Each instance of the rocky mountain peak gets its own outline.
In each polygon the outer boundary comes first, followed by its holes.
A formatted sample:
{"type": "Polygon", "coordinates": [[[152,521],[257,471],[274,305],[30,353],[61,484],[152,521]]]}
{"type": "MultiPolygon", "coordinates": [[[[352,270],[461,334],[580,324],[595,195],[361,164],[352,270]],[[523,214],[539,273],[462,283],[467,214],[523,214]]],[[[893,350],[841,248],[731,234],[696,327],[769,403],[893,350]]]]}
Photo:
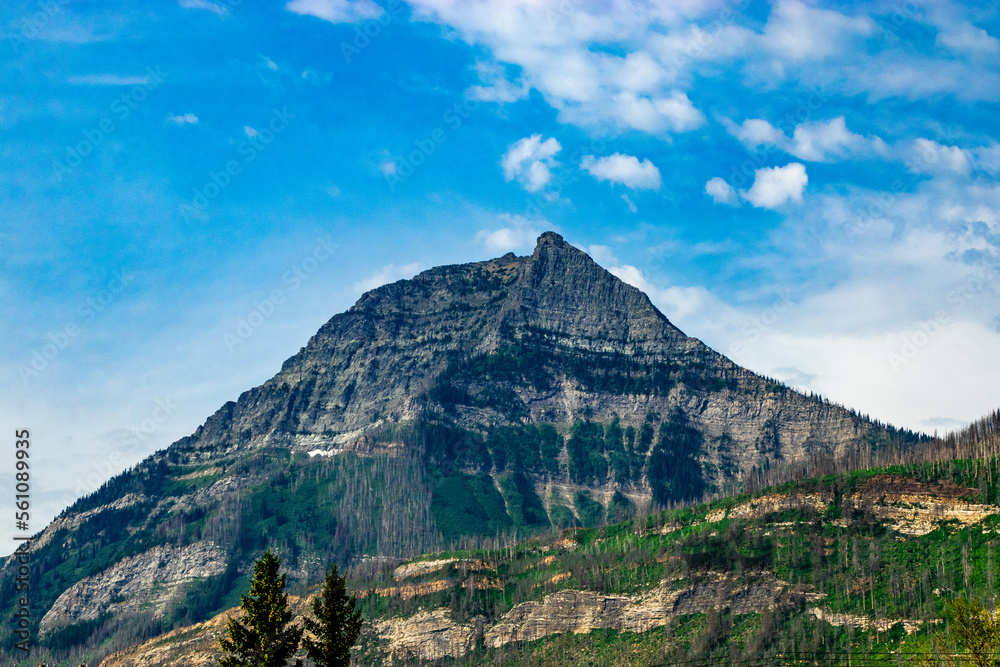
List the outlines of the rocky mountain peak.
{"type": "Polygon", "coordinates": [[[533,253],[523,264],[522,273],[507,299],[502,313],[506,327],[540,329],[574,340],[573,345],[597,349],[631,349],[638,344],[651,344],[660,348],[665,342],[669,346],[686,337],[669,322],[640,290],[626,283],[598,264],[586,253],[570,244],[555,232],[546,232],[539,237],[533,253]]]}

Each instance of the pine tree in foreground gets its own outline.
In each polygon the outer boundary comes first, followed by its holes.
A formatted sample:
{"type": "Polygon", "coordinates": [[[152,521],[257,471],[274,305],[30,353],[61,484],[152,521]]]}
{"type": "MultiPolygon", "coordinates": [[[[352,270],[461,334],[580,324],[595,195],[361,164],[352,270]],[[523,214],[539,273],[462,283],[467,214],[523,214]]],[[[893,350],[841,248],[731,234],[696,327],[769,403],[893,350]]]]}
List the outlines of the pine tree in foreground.
{"type": "MultiPolygon", "coordinates": [[[[225,655],[220,662],[220,667],[285,667],[299,647],[303,629],[290,623],[293,615],[287,608],[288,599],[285,590],[285,575],[278,575],[280,561],[267,549],[262,559],[254,562],[254,573],[249,594],[241,596],[241,608],[246,612],[242,620],[230,618],[227,627],[227,636],[219,639],[225,655]]],[[[301,667],[301,660],[296,660],[295,667],[301,667]]]]}
{"type": "Polygon", "coordinates": [[[308,656],[318,667],[349,667],[351,658],[350,651],[358,637],[362,625],[361,612],[355,609],[356,599],[354,595],[347,597],[345,578],[339,576],[335,564],[328,570],[321,594],[313,600],[313,611],[315,618],[305,618],[305,628],[316,640],[307,636],[302,640],[308,656]]]}

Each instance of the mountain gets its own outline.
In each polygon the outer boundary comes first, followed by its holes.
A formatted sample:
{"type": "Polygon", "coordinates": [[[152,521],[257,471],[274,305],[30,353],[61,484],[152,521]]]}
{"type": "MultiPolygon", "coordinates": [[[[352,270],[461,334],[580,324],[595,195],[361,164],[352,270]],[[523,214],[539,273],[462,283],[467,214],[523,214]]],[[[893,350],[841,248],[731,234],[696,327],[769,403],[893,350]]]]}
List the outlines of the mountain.
{"type": "MultiPolygon", "coordinates": [[[[985,458],[916,463],[824,476],[602,527],[552,532],[500,548],[457,550],[426,555],[353,581],[366,624],[355,657],[355,665],[412,664],[514,665],[597,665],[737,664],[753,666],[803,664],[864,665],[938,664],[903,660],[939,648],[952,653],[943,622],[949,602],[962,597],[993,605],[997,597],[996,534],[1000,524],[1000,460],[997,456],[999,412],[975,424],[956,453],[989,452],[985,458]]],[[[217,640],[232,609],[203,623],[181,628],[109,657],[100,667],[206,666],[218,664],[217,640]]],[[[308,608],[305,597],[294,600],[297,614],[308,608]]]]}
{"type": "MultiPolygon", "coordinates": [[[[872,460],[873,452],[904,452],[927,439],[877,423],[817,397],[808,397],[740,367],[674,327],[641,291],[622,282],[551,231],[541,236],[532,255],[438,268],[365,293],[349,311],[332,317],[270,380],[223,406],[190,436],[155,454],[63,512],[33,543],[33,605],[44,614],[33,619],[32,631],[50,651],[117,649],[231,605],[253,556],[272,544],[283,556],[293,583],[306,589],[332,560],[357,572],[378,571],[387,562],[452,545],[482,545],[566,526],[592,526],[648,514],[651,508],[672,506],[834,467],[872,460]]],[[[0,575],[0,599],[13,610],[14,571],[10,560],[0,575]]]]}

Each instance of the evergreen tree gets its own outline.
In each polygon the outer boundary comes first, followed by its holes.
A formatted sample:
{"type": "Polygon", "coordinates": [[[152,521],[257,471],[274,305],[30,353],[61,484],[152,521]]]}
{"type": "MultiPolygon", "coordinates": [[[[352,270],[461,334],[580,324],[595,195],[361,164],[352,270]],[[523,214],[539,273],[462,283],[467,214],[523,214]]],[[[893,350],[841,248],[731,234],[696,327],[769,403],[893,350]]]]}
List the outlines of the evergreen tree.
{"type": "Polygon", "coordinates": [[[335,564],[328,570],[321,595],[313,600],[313,611],[315,618],[305,618],[305,627],[316,639],[305,637],[303,641],[308,657],[319,667],[349,667],[351,658],[350,650],[359,635],[362,624],[361,611],[355,609],[356,599],[353,595],[348,597],[344,578],[339,576],[335,564]]]}
{"type": "MultiPolygon", "coordinates": [[[[285,574],[278,576],[280,561],[268,549],[261,560],[254,562],[254,573],[249,594],[241,596],[241,608],[246,612],[242,620],[229,618],[226,637],[220,638],[220,644],[225,654],[219,667],[285,667],[298,649],[303,631],[301,627],[290,624],[293,614],[287,608],[287,595],[285,591],[285,574]]],[[[301,660],[296,660],[295,667],[301,667],[301,660]]]]}

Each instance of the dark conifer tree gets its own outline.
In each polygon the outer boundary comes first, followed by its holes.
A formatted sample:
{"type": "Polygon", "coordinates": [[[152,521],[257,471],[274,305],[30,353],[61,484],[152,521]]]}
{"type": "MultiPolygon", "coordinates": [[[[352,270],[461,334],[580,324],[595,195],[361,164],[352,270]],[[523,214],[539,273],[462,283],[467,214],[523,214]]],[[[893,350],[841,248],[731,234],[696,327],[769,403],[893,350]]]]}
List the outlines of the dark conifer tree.
{"type": "MultiPolygon", "coordinates": [[[[279,575],[280,561],[267,549],[263,558],[254,563],[254,574],[249,593],[241,597],[241,608],[246,612],[242,620],[230,618],[227,627],[227,636],[219,639],[225,656],[220,661],[220,667],[286,667],[299,647],[303,631],[301,627],[290,625],[293,614],[287,608],[288,599],[285,590],[285,574],[279,575]]],[[[295,660],[296,667],[301,667],[303,661],[295,660]]]]}
{"type": "Polygon", "coordinates": [[[315,639],[306,636],[303,641],[308,657],[319,667],[349,667],[351,658],[350,651],[360,633],[362,622],[360,611],[355,609],[356,597],[347,595],[345,579],[338,575],[336,564],[328,569],[322,593],[313,600],[313,611],[315,618],[305,618],[305,628],[315,639]]]}

